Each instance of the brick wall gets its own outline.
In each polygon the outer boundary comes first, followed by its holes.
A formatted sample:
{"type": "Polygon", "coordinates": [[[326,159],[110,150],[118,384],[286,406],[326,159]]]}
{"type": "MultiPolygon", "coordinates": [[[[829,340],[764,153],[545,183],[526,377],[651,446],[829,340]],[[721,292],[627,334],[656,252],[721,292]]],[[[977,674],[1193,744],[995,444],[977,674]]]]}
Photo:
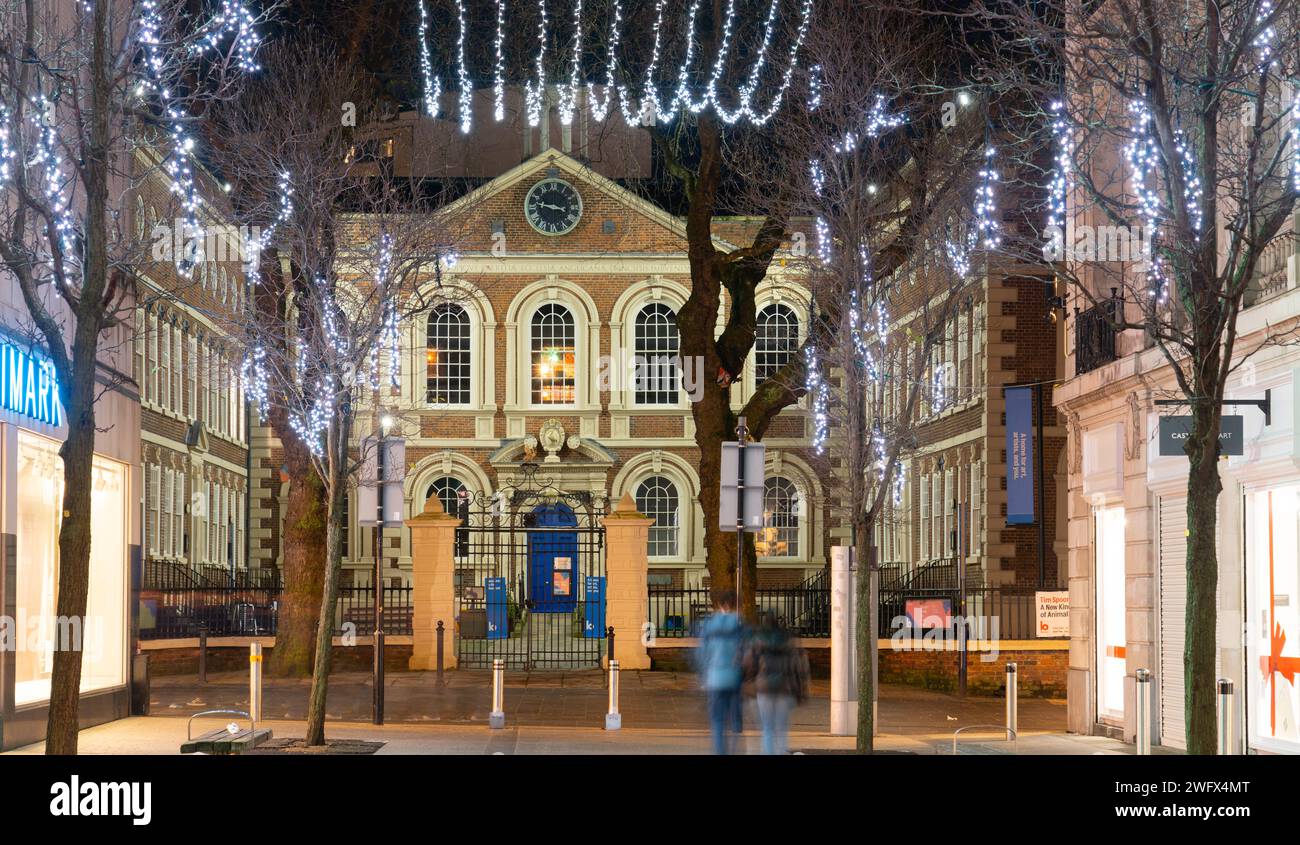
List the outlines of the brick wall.
{"type": "MultiPolygon", "coordinates": [[[[1019,695],[1049,698],[1064,698],[1066,694],[1066,677],[1068,666],[1068,650],[1057,651],[1023,650],[1001,651],[995,660],[983,662],[979,653],[969,653],[967,667],[967,689],[969,694],[1002,696],[1005,690],[1006,664],[1014,661],[1017,665],[1019,695]]],[[[894,683],[956,693],[958,686],[958,654],[954,651],[926,650],[902,651],[882,648],[879,655],[879,676],[882,683],[894,683]]]]}

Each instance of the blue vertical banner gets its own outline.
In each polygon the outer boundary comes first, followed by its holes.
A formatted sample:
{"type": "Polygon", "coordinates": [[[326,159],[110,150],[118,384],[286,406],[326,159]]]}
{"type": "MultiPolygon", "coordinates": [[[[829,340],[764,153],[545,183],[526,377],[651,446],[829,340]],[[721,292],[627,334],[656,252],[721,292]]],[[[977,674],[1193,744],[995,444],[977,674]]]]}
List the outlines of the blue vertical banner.
{"type": "Polygon", "coordinates": [[[487,577],[484,582],[486,595],[487,639],[502,639],[507,638],[509,634],[507,616],[507,602],[506,579],[502,577],[487,577]]]}
{"type": "Polygon", "coordinates": [[[1033,524],[1035,520],[1034,485],[1033,469],[1034,451],[1032,409],[1032,387],[1010,387],[1005,389],[1006,429],[1007,524],[1033,524]]]}
{"type": "Polygon", "coordinates": [[[605,589],[606,581],[605,577],[595,576],[585,576],[585,591],[583,637],[588,638],[599,638],[605,636],[605,589]]]}

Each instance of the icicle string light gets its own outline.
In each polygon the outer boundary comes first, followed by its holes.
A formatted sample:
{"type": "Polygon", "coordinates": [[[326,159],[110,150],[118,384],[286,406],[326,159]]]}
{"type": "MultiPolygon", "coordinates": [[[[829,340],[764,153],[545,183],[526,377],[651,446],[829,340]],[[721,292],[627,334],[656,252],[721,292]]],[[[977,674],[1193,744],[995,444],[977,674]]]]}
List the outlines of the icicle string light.
{"type": "Polygon", "coordinates": [[[457,69],[459,85],[459,105],[460,127],[462,134],[468,134],[472,126],[472,104],[473,90],[471,86],[465,58],[466,26],[467,28],[464,0],[457,0],[456,4],[459,27],[457,50],[457,69]]]}
{"type": "Polygon", "coordinates": [[[546,81],[544,62],[546,50],[547,9],[545,0],[538,0],[538,48],[535,64],[535,80],[525,82],[525,102],[528,125],[533,128],[539,125],[545,97],[546,81]]]}
{"type": "Polygon", "coordinates": [[[495,55],[493,91],[494,95],[494,118],[496,122],[501,122],[504,117],[504,50],[505,28],[506,0],[496,0],[496,12],[495,55]]]}
{"type": "Polygon", "coordinates": [[[1155,298],[1157,304],[1163,304],[1168,297],[1169,287],[1161,256],[1154,249],[1154,244],[1159,232],[1159,225],[1163,215],[1163,206],[1152,175],[1159,168],[1160,156],[1158,145],[1151,131],[1153,117],[1146,101],[1140,98],[1130,101],[1127,109],[1134,119],[1133,137],[1125,148],[1125,155],[1131,171],[1134,191],[1146,230],[1146,239],[1153,247],[1148,258],[1147,275],[1150,295],[1155,298]]]}
{"type": "Polygon", "coordinates": [[[1054,255],[1063,256],[1064,252],[1067,205],[1074,146],[1072,134],[1065,113],[1065,103],[1059,99],[1050,104],[1052,116],[1051,128],[1055,142],[1054,164],[1049,186],[1049,201],[1047,225],[1052,238],[1051,248],[1054,255]]]}
{"type": "Polygon", "coordinates": [[[428,23],[428,18],[426,6],[424,0],[418,0],[419,14],[420,65],[423,84],[423,92],[424,108],[426,115],[435,118],[440,114],[441,84],[441,78],[433,73],[431,56],[427,41],[428,23]]]}
{"type": "Polygon", "coordinates": [[[10,126],[11,120],[8,108],[0,102],[0,189],[6,185],[12,173],[11,165],[14,155],[10,140],[10,126]]]}
{"type": "MultiPolygon", "coordinates": [[[[675,86],[667,97],[660,97],[656,75],[663,61],[665,0],[656,0],[650,57],[643,74],[640,97],[615,79],[619,48],[624,39],[622,0],[615,0],[607,47],[604,96],[596,97],[593,84],[585,85],[593,115],[603,122],[610,109],[612,99],[617,96],[621,114],[628,125],[668,123],[684,113],[699,113],[711,108],[726,125],[745,120],[761,127],[777,113],[791,84],[812,17],[813,0],[798,0],[799,21],[789,45],[785,63],[766,109],[754,104],[769,63],[778,23],[779,0],[769,0],[762,37],[744,82],[738,86],[736,108],[727,108],[718,92],[728,58],[734,50],[736,0],[727,0],[718,47],[699,95],[692,91],[693,70],[699,57],[702,71],[709,57],[697,55],[695,32],[702,0],[691,0],[686,14],[684,55],[675,72],[675,86]]],[[[566,69],[559,84],[557,105],[562,125],[571,125],[583,87],[583,0],[575,0],[571,19],[572,31],[566,69]]],[[[548,27],[552,23],[545,0],[537,0],[537,47],[531,75],[523,81],[526,119],[530,127],[537,127],[546,104],[548,27]]],[[[468,29],[464,0],[457,0],[458,32],[457,51],[461,131],[467,134],[472,126],[472,82],[465,57],[468,29]]],[[[429,22],[424,0],[419,0],[421,72],[424,84],[424,112],[435,118],[440,112],[441,79],[434,74],[427,41],[429,22]]],[[[504,46],[507,12],[505,0],[497,0],[493,80],[495,121],[504,119],[504,46]]],[[[810,96],[820,102],[820,68],[810,79],[810,96]]]]}

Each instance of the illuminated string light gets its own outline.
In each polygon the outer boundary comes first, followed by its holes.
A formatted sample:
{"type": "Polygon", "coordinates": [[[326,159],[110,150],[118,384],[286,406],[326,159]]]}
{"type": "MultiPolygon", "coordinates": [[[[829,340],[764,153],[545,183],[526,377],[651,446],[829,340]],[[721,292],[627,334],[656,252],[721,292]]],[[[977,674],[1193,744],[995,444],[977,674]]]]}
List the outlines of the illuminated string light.
{"type": "Polygon", "coordinates": [[[538,0],[539,19],[538,24],[538,49],[535,61],[535,81],[525,81],[525,97],[526,113],[529,126],[538,127],[544,102],[546,83],[544,64],[546,48],[547,9],[545,0],[538,0]]]}
{"type": "Polygon", "coordinates": [[[573,28],[570,71],[568,85],[560,87],[558,109],[561,123],[566,126],[571,125],[577,102],[577,93],[580,85],[579,76],[581,70],[582,48],[582,0],[575,0],[573,16],[573,28]]]}
{"type": "Polygon", "coordinates": [[[11,120],[8,108],[0,102],[0,187],[4,186],[12,175],[12,162],[14,155],[10,140],[10,126],[11,120]]]}
{"type": "Polygon", "coordinates": [[[504,48],[506,0],[497,0],[496,5],[497,10],[495,44],[494,85],[494,118],[497,123],[504,119],[504,93],[505,89],[504,78],[504,48]]]}
{"type": "Polygon", "coordinates": [[[1300,194],[1300,83],[1297,83],[1295,96],[1292,107],[1292,113],[1293,119],[1290,134],[1291,144],[1293,187],[1296,192],[1300,194]]]}
{"type": "Polygon", "coordinates": [[[460,126],[462,134],[468,134],[472,125],[472,102],[473,92],[468,73],[465,60],[466,20],[464,0],[456,0],[457,11],[459,26],[459,32],[457,50],[458,79],[460,88],[459,94],[460,126]]]}
{"type": "Polygon", "coordinates": [[[815,345],[809,344],[805,350],[806,387],[811,400],[811,412],[813,423],[812,447],[816,455],[824,454],[829,428],[828,416],[829,396],[829,388],[822,374],[817,357],[815,345]]]}
{"type": "Polygon", "coordinates": [[[621,37],[622,19],[620,0],[614,0],[612,20],[606,62],[604,93],[603,100],[594,90],[589,88],[589,101],[592,114],[597,122],[604,122],[616,90],[615,73],[617,61],[617,52],[621,37]]]}
{"type": "Polygon", "coordinates": [[[1063,100],[1051,102],[1050,109],[1053,114],[1051,128],[1055,141],[1054,165],[1049,185],[1049,201],[1047,225],[1052,238],[1051,247],[1054,255],[1063,255],[1065,235],[1068,194],[1071,173],[1074,144],[1070,126],[1065,114],[1063,100]]]}
{"type": "MultiPolygon", "coordinates": [[[[1139,211],[1145,223],[1148,243],[1154,244],[1159,234],[1159,223],[1163,216],[1163,207],[1153,175],[1159,169],[1160,159],[1158,144],[1151,131],[1153,116],[1145,100],[1139,98],[1129,102],[1128,109],[1134,120],[1133,138],[1125,147],[1125,155],[1131,171],[1134,193],[1138,202],[1139,211]]],[[[1163,304],[1168,297],[1169,287],[1162,257],[1153,248],[1148,258],[1147,273],[1150,294],[1158,304],[1163,304]]]]}
{"type": "Polygon", "coordinates": [[[424,112],[430,117],[437,118],[440,112],[441,86],[441,78],[433,74],[431,57],[427,39],[428,23],[427,9],[423,0],[418,0],[420,17],[418,30],[420,43],[420,64],[423,83],[424,112]]]}

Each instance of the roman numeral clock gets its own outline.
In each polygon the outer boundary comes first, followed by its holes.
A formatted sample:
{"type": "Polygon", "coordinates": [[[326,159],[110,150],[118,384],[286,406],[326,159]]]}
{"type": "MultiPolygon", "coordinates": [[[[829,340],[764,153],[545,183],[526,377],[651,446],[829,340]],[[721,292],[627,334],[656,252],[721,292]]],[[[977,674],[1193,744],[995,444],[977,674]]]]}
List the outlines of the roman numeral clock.
{"type": "Polygon", "coordinates": [[[547,178],[532,186],[525,198],[525,216],[530,225],[541,234],[551,236],[565,235],[576,227],[582,215],[582,200],[577,190],[569,183],[557,178],[547,178]]]}

